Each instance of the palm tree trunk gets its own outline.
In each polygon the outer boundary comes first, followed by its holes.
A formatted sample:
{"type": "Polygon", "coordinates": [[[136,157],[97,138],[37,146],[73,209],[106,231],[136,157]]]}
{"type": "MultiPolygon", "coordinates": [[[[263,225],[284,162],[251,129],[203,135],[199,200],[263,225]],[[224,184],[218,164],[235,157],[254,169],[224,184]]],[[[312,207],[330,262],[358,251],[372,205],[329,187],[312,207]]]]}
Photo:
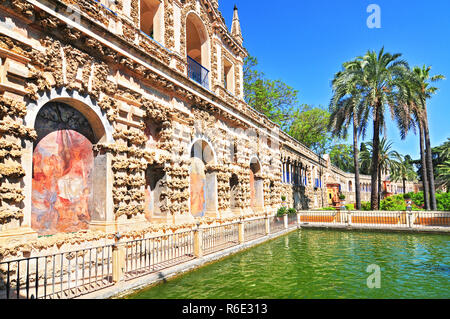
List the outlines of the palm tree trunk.
{"type": "Polygon", "coordinates": [[[372,186],[371,195],[371,210],[378,210],[378,183],[377,183],[379,168],[379,152],[380,136],[379,138],[380,130],[380,113],[381,107],[380,103],[376,103],[376,113],[374,121],[373,147],[372,152],[371,182],[372,186]]]}
{"type": "Polygon", "coordinates": [[[406,180],[404,177],[402,181],[403,187],[403,194],[407,193],[406,192],[406,180]]]}
{"type": "Polygon", "coordinates": [[[382,198],[381,199],[382,187],[381,170],[381,168],[379,168],[378,173],[378,204],[377,209],[380,210],[380,205],[382,198]]]}
{"type": "Polygon", "coordinates": [[[357,210],[361,210],[361,203],[360,186],[359,165],[359,153],[357,137],[357,126],[355,120],[355,115],[353,115],[353,138],[354,156],[355,178],[355,186],[356,208],[357,210]]]}
{"type": "Polygon", "coordinates": [[[435,193],[435,189],[434,174],[432,158],[432,152],[429,134],[428,122],[427,117],[426,105],[424,103],[424,134],[426,150],[425,152],[426,156],[426,164],[427,168],[428,178],[430,197],[430,206],[431,210],[435,211],[437,210],[437,206],[435,193]]]}
{"type": "Polygon", "coordinates": [[[420,143],[421,163],[422,169],[422,180],[424,199],[424,206],[425,210],[430,210],[429,196],[428,187],[429,187],[428,182],[428,176],[426,162],[425,158],[424,137],[423,126],[422,119],[418,121],[419,127],[420,134],[419,132],[420,143]]]}

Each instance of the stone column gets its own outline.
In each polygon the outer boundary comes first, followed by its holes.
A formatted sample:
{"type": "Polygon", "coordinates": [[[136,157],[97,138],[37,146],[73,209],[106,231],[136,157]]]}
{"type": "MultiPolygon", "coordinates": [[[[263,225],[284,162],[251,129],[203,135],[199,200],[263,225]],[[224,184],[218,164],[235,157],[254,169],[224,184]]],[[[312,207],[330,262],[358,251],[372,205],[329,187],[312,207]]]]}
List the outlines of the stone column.
{"type": "Polygon", "coordinates": [[[287,229],[288,227],[288,217],[286,213],[283,217],[284,223],[284,228],[287,229]]]}
{"type": "Polygon", "coordinates": [[[116,233],[116,243],[113,245],[112,250],[112,281],[116,283],[124,280],[125,261],[125,256],[124,247],[120,242],[120,235],[116,233]]]}
{"type": "Polygon", "coordinates": [[[270,220],[269,216],[266,216],[265,219],[265,229],[266,235],[269,235],[270,233],[270,220]]]}
{"type": "Polygon", "coordinates": [[[239,243],[241,244],[245,242],[245,237],[244,230],[245,232],[244,223],[242,220],[240,220],[238,225],[239,225],[238,231],[239,243]]]}
{"type": "Polygon", "coordinates": [[[204,257],[203,256],[203,251],[202,242],[203,234],[203,230],[199,228],[199,225],[194,231],[194,256],[198,258],[204,257]]]}

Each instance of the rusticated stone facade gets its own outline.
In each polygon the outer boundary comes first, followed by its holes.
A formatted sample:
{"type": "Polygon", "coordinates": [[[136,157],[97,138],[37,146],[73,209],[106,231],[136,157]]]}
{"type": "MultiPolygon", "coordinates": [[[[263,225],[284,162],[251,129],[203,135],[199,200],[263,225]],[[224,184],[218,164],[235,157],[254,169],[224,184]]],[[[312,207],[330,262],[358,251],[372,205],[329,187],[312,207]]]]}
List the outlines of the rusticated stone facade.
{"type": "MultiPolygon", "coordinates": [[[[0,257],[25,255],[33,251],[64,249],[93,242],[112,242],[114,233],[119,232],[126,237],[141,237],[192,227],[199,223],[220,223],[241,217],[275,213],[282,204],[281,195],[287,196],[288,205],[303,209],[327,206],[327,184],[341,184],[350,197],[352,193],[347,187],[352,176],[334,168],[328,162],[280,131],[279,127],[245,103],[243,97],[243,61],[247,54],[237,27],[234,36],[229,32],[215,0],[160,0],[163,36],[159,43],[140,31],[140,0],[119,1],[59,0],[4,0],[0,5],[0,257]],[[187,19],[194,19],[202,45],[198,47],[204,64],[200,74],[207,82],[198,82],[187,57],[189,36],[186,29],[187,19]],[[224,88],[224,58],[231,63],[234,71],[233,93],[224,88]],[[307,179],[305,184],[286,178],[284,167],[299,167],[307,179]]],[[[363,175],[362,183],[370,183],[363,175]]]]}

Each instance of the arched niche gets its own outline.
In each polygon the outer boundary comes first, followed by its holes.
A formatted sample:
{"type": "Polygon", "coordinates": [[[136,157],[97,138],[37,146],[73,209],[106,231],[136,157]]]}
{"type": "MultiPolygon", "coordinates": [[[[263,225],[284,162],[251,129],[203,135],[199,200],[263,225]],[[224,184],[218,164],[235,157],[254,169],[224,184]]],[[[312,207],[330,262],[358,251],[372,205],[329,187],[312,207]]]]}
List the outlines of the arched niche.
{"type": "Polygon", "coordinates": [[[92,221],[106,221],[107,199],[107,155],[93,151],[93,145],[106,140],[106,132],[101,121],[90,107],[79,101],[65,98],[50,100],[39,108],[34,119],[34,127],[37,133],[37,138],[32,147],[31,176],[31,227],[40,235],[52,235],[58,233],[74,232],[89,228],[92,221]]]}
{"type": "Polygon", "coordinates": [[[217,178],[215,172],[207,172],[206,165],[215,163],[215,155],[211,146],[204,139],[199,139],[192,145],[191,150],[190,177],[190,211],[193,217],[197,218],[205,216],[217,216],[217,209],[218,205],[217,200],[217,178]]]}
{"type": "Polygon", "coordinates": [[[161,211],[161,206],[164,200],[163,192],[166,188],[166,174],[163,167],[155,165],[148,165],[145,174],[146,183],[145,186],[145,199],[144,210],[146,219],[151,222],[156,221],[167,221],[167,213],[161,211]]]}
{"type": "Polygon", "coordinates": [[[239,208],[237,200],[237,196],[239,191],[239,182],[238,178],[236,174],[232,174],[229,181],[230,191],[230,207],[232,210],[237,209],[239,208]]]}
{"type": "Polygon", "coordinates": [[[264,205],[263,180],[261,176],[262,170],[261,165],[259,159],[256,157],[252,157],[250,161],[250,205],[253,210],[259,210],[263,209],[264,205]]]}

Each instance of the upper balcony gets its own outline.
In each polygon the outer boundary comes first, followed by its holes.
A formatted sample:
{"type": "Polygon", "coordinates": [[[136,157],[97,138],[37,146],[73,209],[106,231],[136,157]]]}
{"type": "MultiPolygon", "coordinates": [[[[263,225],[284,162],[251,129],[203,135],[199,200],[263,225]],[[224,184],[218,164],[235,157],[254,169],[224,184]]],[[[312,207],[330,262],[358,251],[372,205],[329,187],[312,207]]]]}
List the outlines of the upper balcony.
{"type": "Polygon", "coordinates": [[[195,81],[207,89],[209,89],[209,70],[204,67],[199,63],[189,56],[187,56],[188,76],[191,79],[195,81]]]}

